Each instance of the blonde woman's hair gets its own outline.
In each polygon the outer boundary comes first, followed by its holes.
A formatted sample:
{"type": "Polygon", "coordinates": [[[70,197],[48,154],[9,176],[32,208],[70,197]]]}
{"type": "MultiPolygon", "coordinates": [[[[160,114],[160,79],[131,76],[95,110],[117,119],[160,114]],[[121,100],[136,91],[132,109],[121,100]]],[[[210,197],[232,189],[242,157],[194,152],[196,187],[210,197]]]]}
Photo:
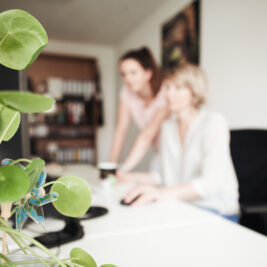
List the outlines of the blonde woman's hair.
{"type": "Polygon", "coordinates": [[[184,85],[189,89],[190,89],[193,95],[193,105],[198,108],[204,103],[206,102],[207,94],[207,83],[205,75],[203,71],[196,65],[189,63],[184,63],[170,70],[165,74],[165,78],[173,80],[174,82],[178,82],[183,84],[184,85]]]}

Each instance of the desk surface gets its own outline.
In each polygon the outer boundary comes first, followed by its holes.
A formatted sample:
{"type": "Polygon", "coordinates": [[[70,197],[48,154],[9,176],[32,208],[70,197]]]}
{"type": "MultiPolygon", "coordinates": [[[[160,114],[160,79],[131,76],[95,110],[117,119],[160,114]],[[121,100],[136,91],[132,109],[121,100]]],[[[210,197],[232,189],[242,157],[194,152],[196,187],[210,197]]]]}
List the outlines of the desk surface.
{"type": "Polygon", "coordinates": [[[63,258],[68,256],[68,252],[74,247],[80,247],[84,249],[94,257],[98,264],[113,263],[120,267],[176,267],[180,266],[185,267],[194,267],[198,266],[209,267],[235,267],[239,266],[246,267],[253,267],[251,266],[263,267],[267,267],[267,259],[266,254],[267,246],[267,242],[266,238],[246,229],[220,219],[213,221],[175,227],[131,233],[126,233],[109,236],[103,236],[91,239],[86,236],[83,240],[63,246],[61,249],[61,255],[63,258]]]}
{"type": "Polygon", "coordinates": [[[109,213],[101,217],[89,220],[84,220],[81,222],[84,227],[87,236],[91,238],[101,236],[114,235],[126,233],[142,232],[187,225],[211,221],[215,220],[217,217],[210,213],[200,210],[189,204],[183,202],[175,201],[152,203],[142,207],[133,207],[121,205],[120,201],[123,196],[129,187],[117,186],[113,186],[113,187],[94,194],[92,205],[95,206],[103,206],[109,209],[109,213]]]}
{"type": "Polygon", "coordinates": [[[86,167],[78,168],[68,168],[65,172],[85,177],[88,182],[99,188],[93,195],[93,205],[103,205],[109,209],[109,213],[105,216],[81,222],[85,230],[85,235],[83,239],[61,247],[60,257],[66,257],[72,247],[80,247],[84,249],[94,257],[99,265],[106,263],[112,263],[122,267],[149,267],[206,266],[222,266],[226,267],[235,266],[249,267],[253,266],[262,267],[267,267],[267,238],[252,231],[207,212],[185,203],[177,201],[151,204],[144,207],[138,207],[134,208],[122,206],[118,202],[128,187],[99,187],[96,170],[86,167]]]}
{"type": "Polygon", "coordinates": [[[134,207],[124,206],[120,204],[120,201],[127,191],[131,189],[134,185],[131,184],[118,186],[103,182],[99,178],[98,172],[96,168],[90,166],[78,165],[69,165],[64,167],[62,173],[63,175],[70,174],[78,175],[84,177],[92,187],[93,194],[92,199],[92,206],[102,206],[108,208],[109,213],[101,217],[90,220],[81,221],[87,236],[93,237],[119,234],[132,232],[145,231],[150,231],[153,229],[157,229],[169,227],[173,227],[193,224],[197,222],[213,221],[218,216],[215,216],[209,212],[203,211],[187,203],[179,201],[173,201],[158,203],[152,203],[143,207],[134,207]]]}

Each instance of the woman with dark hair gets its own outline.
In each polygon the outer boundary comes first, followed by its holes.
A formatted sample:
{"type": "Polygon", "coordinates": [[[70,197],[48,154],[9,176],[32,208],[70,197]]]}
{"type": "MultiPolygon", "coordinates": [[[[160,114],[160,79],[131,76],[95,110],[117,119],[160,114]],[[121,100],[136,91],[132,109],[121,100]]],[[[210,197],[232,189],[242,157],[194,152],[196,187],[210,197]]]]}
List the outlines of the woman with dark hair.
{"type": "Polygon", "coordinates": [[[139,92],[135,91],[135,93],[139,94],[141,98],[143,93],[144,95],[145,86],[146,86],[150,87],[148,91],[152,90],[151,91],[151,92],[154,98],[155,97],[160,89],[161,83],[161,72],[154,59],[149,49],[145,47],[144,47],[139,50],[132,50],[124,54],[120,59],[120,68],[122,76],[126,85],[128,85],[130,90],[134,89],[135,88],[139,85],[139,92]],[[148,78],[142,85],[138,84],[136,80],[131,81],[135,83],[135,87],[131,87],[131,84],[127,83],[130,81],[124,76],[127,75],[127,70],[129,70],[129,63],[133,63],[133,61],[138,64],[142,67],[144,72],[147,72],[148,78]]]}
{"type": "Polygon", "coordinates": [[[120,59],[120,71],[124,83],[120,93],[120,98],[118,112],[118,116],[115,134],[109,159],[112,162],[118,162],[120,155],[128,130],[131,120],[135,122],[138,128],[142,131],[156,115],[158,112],[165,113],[166,111],[166,101],[164,92],[161,88],[162,77],[161,76],[161,72],[154,59],[149,49],[145,47],[138,50],[132,50],[124,54],[120,59]]]}

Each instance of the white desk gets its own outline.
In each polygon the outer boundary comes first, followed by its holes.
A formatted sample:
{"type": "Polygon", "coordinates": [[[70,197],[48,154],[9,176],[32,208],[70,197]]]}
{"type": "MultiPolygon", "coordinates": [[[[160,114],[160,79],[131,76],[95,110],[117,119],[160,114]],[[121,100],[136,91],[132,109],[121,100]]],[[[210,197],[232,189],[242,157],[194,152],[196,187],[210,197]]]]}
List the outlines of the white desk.
{"type": "Polygon", "coordinates": [[[94,238],[87,236],[81,241],[75,242],[62,247],[61,252],[62,257],[68,256],[68,252],[74,247],[80,247],[84,249],[94,257],[99,265],[106,263],[112,263],[122,267],[204,267],[253,267],[251,266],[263,267],[267,267],[267,239],[264,237],[237,225],[227,222],[222,219],[218,219],[213,221],[182,226],[140,232],[119,234],[112,236],[105,236],[94,238]]]}
{"type": "Polygon", "coordinates": [[[114,186],[109,191],[108,189],[93,195],[93,201],[92,205],[108,207],[109,213],[101,217],[95,219],[82,221],[86,234],[91,237],[112,235],[135,232],[146,231],[150,231],[153,229],[159,229],[169,227],[175,227],[178,225],[185,225],[215,220],[213,219],[217,218],[208,212],[202,212],[201,210],[197,209],[191,205],[181,202],[173,202],[152,203],[143,207],[134,207],[124,206],[119,203],[125,193],[130,187],[114,186]]]}
{"type": "Polygon", "coordinates": [[[109,212],[107,215],[90,220],[85,220],[81,222],[84,227],[86,235],[92,237],[103,236],[142,231],[150,231],[154,229],[161,229],[161,228],[182,226],[211,221],[218,218],[209,212],[203,211],[187,203],[176,201],[157,203],[152,203],[143,207],[132,207],[120,205],[119,202],[125,194],[133,185],[117,186],[116,185],[103,188],[103,185],[98,177],[98,172],[94,167],[79,165],[70,165],[64,168],[63,174],[71,174],[83,176],[93,188],[98,188],[97,191],[93,190],[92,206],[102,206],[108,208],[109,212]]]}
{"type": "MultiPolygon", "coordinates": [[[[106,263],[112,263],[122,267],[188,267],[202,266],[209,267],[219,266],[230,267],[249,267],[253,266],[262,267],[267,267],[267,238],[245,228],[227,221],[219,217],[185,203],[176,201],[172,202],[156,203],[139,208],[134,208],[121,206],[119,202],[126,188],[120,187],[115,187],[111,189],[94,194],[93,205],[103,205],[108,207],[110,212],[105,216],[82,222],[85,230],[85,235],[83,239],[61,247],[60,257],[67,257],[72,247],[80,247],[84,249],[94,257],[99,265],[106,263]]],[[[80,173],[76,172],[72,169],[71,173],[85,177],[95,185],[97,185],[96,174],[95,170],[90,171],[85,169],[78,168],[80,173]]]]}

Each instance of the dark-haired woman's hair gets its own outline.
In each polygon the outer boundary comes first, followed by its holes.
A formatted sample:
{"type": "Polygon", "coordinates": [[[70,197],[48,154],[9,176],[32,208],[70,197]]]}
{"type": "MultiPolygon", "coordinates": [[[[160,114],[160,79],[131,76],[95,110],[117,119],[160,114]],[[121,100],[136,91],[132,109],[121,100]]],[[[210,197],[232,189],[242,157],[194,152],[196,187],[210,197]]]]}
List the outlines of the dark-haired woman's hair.
{"type": "Polygon", "coordinates": [[[150,81],[152,89],[153,95],[155,97],[159,91],[161,86],[162,80],[162,76],[160,68],[157,65],[152,54],[148,48],[146,47],[142,47],[142,48],[135,50],[131,50],[126,53],[120,58],[120,62],[127,59],[133,59],[137,61],[145,70],[151,70],[152,72],[152,76],[150,81]]]}

